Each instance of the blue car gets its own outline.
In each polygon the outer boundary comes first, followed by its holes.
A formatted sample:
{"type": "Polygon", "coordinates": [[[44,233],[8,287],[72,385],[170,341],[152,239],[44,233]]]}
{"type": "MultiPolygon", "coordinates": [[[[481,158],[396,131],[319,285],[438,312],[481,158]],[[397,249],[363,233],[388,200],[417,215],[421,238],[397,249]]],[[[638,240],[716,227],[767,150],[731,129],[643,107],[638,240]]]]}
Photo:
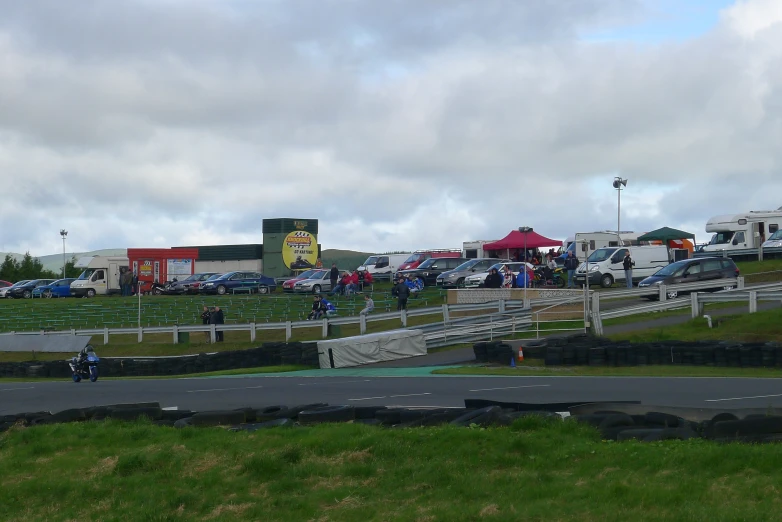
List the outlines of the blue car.
{"type": "Polygon", "coordinates": [[[42,297],[46,298],[59,297],[71,297],[70,289],[70,285],[76,278],[67,278],[58,280],[46,285],[40,286],[34,289],[32,293],[32,297],[42,297]]]}
{"type": "Polygon", "coordinates": [[[211,278],[201,284],[198,291],[203,294],[214,294],[223,295],[227,293],[236,293],[236,291],[245,291],[249,293],[253,293],[266,294],[272,292],[276,289],[276,283],[273,278],[265,276],[258,272],[236,271],[226,273],[214,279],[211,278]]]}

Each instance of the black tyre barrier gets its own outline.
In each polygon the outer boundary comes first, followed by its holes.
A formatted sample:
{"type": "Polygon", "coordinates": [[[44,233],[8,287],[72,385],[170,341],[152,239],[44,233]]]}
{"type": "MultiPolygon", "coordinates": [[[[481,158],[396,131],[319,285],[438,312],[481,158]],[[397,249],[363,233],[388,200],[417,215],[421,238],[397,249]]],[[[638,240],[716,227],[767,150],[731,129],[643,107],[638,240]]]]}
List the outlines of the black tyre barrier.
{"type": "Polygon", "coordinates": [[[280,405],[276,405],[260,409],[255,411],[255,417],[258,422],[262,422],[274,420],[281,418],[280,415],[288,410],[287,406],[280,405]]]}
{"type": "Polygon", "coordinates": [[[344,422],[355,420],[355,412],[352,406],[324,406],[319,408],[310,410],[303,410],[298,415],[298,420],[302,425],[323,423],[344,422]]]}
{"type": "MultiPolygon", "coordinates": [[[[315,343],[292,343],[265,343],[256,348],[215,353],[150,359],[140,358],[125,358],[119,359],[107,357],[101,358],[99,365],[99,374],[104,377],[178,375],[212,371],[291,364],[318,367],[317,347],[315,343]]],[[[4,377],[48,377],[69,379],[72,374],[66,360],[52,361],[0,362],[0,380],[4,377]]]]}
{"type": "Polygon", "coordinates": [[[197,426],[214,426],[242,424],[246,421],[245,413],[242,411],[207,411],[197,413],[192,416],[192,425],[197,426]]]}
{"type": "Polygon", "coordinates": [[[296,423],[292,420],[287,418],[282,418],[263,422],[246,424],[231,427],[229,431],[247,431],[251,432],[266,429],[290,426],[292,426],[296,423]]]}
{"type": "Polygon", "coordinates": [[[143,408],[113,408],[109,410],[106,416],[108,418],[129,421],[137,420],[145,417],[151,420],[160,420],[162,417],[162,411],[160,407],[155,408],[151,407],[145,407],[143,408]]]}
{"type": "Polygon", "coordinates": [[[474,424],[480,426],[486,426],[490,425],[498,419],[502,410],[499,406],[488,406],[490,407],[483,408],[466,413],[451,421],[450,424],[460,426],[469,426],[474,424]]]}

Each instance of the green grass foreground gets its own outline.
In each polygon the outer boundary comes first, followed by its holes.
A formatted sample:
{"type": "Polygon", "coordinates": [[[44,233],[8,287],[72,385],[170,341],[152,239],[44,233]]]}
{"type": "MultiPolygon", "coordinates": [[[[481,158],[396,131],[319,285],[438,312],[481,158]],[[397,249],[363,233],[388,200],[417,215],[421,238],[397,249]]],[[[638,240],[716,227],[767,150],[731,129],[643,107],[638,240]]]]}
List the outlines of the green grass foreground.
{"type": "Polygon", "coordinates": [[[0,504],[6,521],[55,520],[160,520],[369,521],[558,520],[562,521],[677,520],[777,520],[780,508],[779,485],[782,481],[782,445],[722,445],[702,440],[650,443],[601,441],[597,431],[575,423],[526,418],[508,428],[474,429],[453,427],[392,429],[350,424],[237,433],[216,429],[166,429],[145,423],[127,424],[112,422],[17,428],[0,435],[0,504]]]}

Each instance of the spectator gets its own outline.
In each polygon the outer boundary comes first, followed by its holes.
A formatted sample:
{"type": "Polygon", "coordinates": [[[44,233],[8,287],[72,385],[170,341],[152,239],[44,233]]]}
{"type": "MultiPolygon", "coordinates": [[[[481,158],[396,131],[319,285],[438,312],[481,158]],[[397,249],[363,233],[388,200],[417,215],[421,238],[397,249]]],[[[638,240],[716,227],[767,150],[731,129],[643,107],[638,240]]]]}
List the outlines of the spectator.
{"type": "Polygon", "coordinates": [[[623,266],[627,287],[628,288],[633,288],[633,282],[632,275],[633,271],[634,261],[631,257],[629,250],[625,250],[625,255],[623,261],[623,266]]]}
{"type": "Polygon", "coordinates": [[[321,301],[321,310],[323,314],[321,316],[324,314],[327,316],[331,316],[336,314],[336,306],[324,298],[321,301]]]}
{"type": "Polygon", "coordinates": [[[343,293],[349,283],[349,274],[346,272],[339,281],[333,288],[329,295],[338,295],[343,293]]]}
{"type": "Polygon", "coordinates": [[[131,281],[132,289],[131,287],[132,293],[132,295],[134,295],[139,292],[140,292],[139,286],[138,275],[134,272],[133,271],[131,281]]]}
{"type": "Polygon", "coordinates": [[[312,309],[307,318],[308,320],[312,320],[317,319],[322,315],[321,310],[321,295],[315,295],[313,299],[312,309]]]}
{"type": "Polygon", "coordinates": [[[392,296],[396,296],[398,300],[397,311],[406,310],[407,306],[407,301],[410,295],[410,290],[405,282],[404,278],[400,277],[395,285],[392,290],[392,296]]]}
{"type": "Polygon", "coordinates": [[[506,265],[503,270],[504,270],[502,288],[512,288],[516,287],[516,277],[510,267],[506,265]]]}
{"type": "Polygon", "coordinates": [[[361,274],[363,274],[363,280],[361,286],[362,291],[367,286],[371,287],[373,283],[373,277],[371,273],[367,271],[362,271],[361,274]]]}
{"type": "Polygon", "coordinates": [[[369,295],[365,295],[364,297],[365,303],[365,308],[360,311],[360,315],[366,315],[374,311],[374,303],[372,299],[369,295]]]}
{"type": "Polygon", "coordinates": [[[498,272],[496,268],[491,268],[487,276],[484,281],[484,287],[493,289],[502,288],[502,279],[498,272]]]}
{"type": "Polygon", "coordinates": [[[336,263],[333,263],[331,268],[330,271],[330,276],[331,288],[334,289],[336,288],[338,279],[339,279],[339,271],[336,266],[336,263]]]}
{"type": "Polygon", "coordinates": [[[552,254],[547,254],[546,259],[546,263],[543,270],[544,275],[547,283],[553,279],[554,270],[557,268],[556,263],[553,259],[552,254]]]}
{"type": "MultiPolygon", "coordinates": [[[[210,324],[220,325],[224,324],[224,315],[222,311],[219,306],[216,306],[213,311],[210,315],[210,324]]],[[[216,342],[224,342],[224,332],[219,330],[216,333],[216,342]]]]}
{"type": "MultiPolygon", "coordinates": [[[[211,312],[207,306],[203,306],[203,310],[201,314],[202,324],[205,325],[211,324],[210,323],[211,312]]],[[[205,334],[207,342],[207,344],[210,340],[210,332],[206,330],[205,334]]]]}
{"type": "Polygon", "coordinates": [[[348,277],[348,283],[346,287],[346,295],[350,295],[351,293],[355,293],[358,291],[359,277],[357,270],[354,270],[348,277]]]}
{"type": "Polygon", "coordinates": [[[318,257],[316,261],[315,267],[316,269],[320,269],[324,266],[323,265],[321,258],[318,257]]]}
{"type": "Polygon", "coordinates": [[[573,255],[573,251],[569,250],[566,258],[564,262],[564,268],[567,270],[568,276],[567,288],[575,288],[575,271],[579,264],[578,259],[573,255]]]}

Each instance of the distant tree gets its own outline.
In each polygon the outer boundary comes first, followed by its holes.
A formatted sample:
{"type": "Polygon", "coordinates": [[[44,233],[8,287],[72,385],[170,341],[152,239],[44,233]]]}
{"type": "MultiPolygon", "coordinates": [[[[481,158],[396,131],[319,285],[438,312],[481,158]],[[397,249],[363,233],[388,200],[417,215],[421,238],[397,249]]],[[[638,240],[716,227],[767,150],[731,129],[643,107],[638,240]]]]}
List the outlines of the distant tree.
{"type": "Polygon", "coordinates": [[[15,282],[21,278],[18,277],[19,269],[19,264],[10,254],[6,254],[5,258],[0,266],[0,279],[12,282],[15,282]]]}
{"type": "Polygon", "coordinates": [[[19,279],[28,279],[26,280],[41,278],[44,271],[43,265],[39,259],[32,257],[28,250],[25,254],[19,266],[19,270],[18,275],[19,279]]]}

